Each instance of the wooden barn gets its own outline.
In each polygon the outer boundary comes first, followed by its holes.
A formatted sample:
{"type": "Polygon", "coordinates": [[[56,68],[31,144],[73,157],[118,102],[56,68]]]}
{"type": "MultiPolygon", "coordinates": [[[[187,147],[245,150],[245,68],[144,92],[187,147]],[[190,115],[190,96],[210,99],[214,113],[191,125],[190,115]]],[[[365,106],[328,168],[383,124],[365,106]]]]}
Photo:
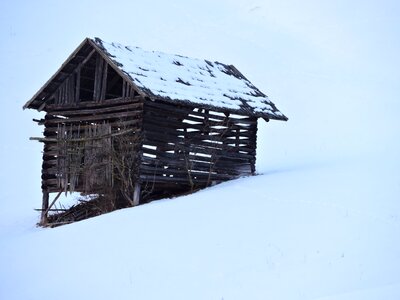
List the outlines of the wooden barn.
{"type": "Polygon", "coordinates": [[[23,107],[45,112],[44,119],[33,120],[44,127],[43,137],[30,138],[44,143],[42,171],[42,186],[43,196],[41,225],[58,225],[116,209],[140,204],[159,198],[173,196],[189,192],[244,175],[250,175],[255,172],[257,125],[257,118],[280,120],[288,120],[271,101],[232,65],[145,50],[138,48],[86,38],[60,68],[23,107]],[[69,209],[55,209],[57,200],[63,192],[75,192],[93,196],[90,201],[83,201],[69,209]]]}

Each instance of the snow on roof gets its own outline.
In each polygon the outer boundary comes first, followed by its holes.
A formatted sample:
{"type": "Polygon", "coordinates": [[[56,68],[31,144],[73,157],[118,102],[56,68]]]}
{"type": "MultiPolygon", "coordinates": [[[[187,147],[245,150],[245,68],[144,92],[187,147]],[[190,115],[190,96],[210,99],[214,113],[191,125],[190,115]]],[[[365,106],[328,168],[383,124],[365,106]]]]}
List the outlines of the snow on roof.
{"type": "Polygon", "coordinates": [[[171,100],[194,103],[204,106],[216,107],[274,119],[288,120],[268,98],[240,73],[234,66],[205,60],[196,59],[154,51],[146,51],[137,47],[124,46],[118,43],[109,43],[95,37],[94,42],[113,60],[118,68],[129,76],[134,84],[149,96],[171,100]]]}

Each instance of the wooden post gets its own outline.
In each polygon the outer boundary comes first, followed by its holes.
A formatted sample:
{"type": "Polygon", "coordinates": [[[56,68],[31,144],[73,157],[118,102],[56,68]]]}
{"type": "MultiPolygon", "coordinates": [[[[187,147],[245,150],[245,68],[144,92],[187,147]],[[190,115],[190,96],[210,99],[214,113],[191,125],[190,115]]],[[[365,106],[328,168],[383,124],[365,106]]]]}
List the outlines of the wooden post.
{"type": "Polygon", "coordinates": [[[101,100],[101,96],[102,88],[101,90],[102,82],[102,77],[104,69],[104,62],[103,58],[99,55],[97,55],[96,58],[96,62],[95,71],[93,99],[94,101],[98,102],[101,100]]]}
{"type": "Polygon", "coordinates": [[[125,100],[126,94],[126,84],[127,84],[125,80],[123,80],[122,89],[122,99],[125,100]]]}
{"type": "Polygon", "coordinates": [[[81,67],[80,65],[76,71],[75,92],[75,104],[78,104],[80,101],[80,85],[81,77],[80,79],[81,73],[81,67]]]}
{"type": "Polygon", "coordinates": [[[253,148],[252,154],[253,158],[251,160],[251,174],[254,175],[256,171],[256,157],[257,139],[257,135],[258,127],[257,118],[252,118],[253,121],[254,119],[254,126],[250,126],[252,127],[251,131],[252,133],[251,140],[253,144],[252,148],[253,148]]]}
{"type": "Polygon", "coordinates": [[[251,163],[251,174],[254,175],[256,170],[255,163],[255,159],[252,159],[250,165],[251,163]]]}
{"type": "Polygon", "coordinates": [[[100,93],[100,101],[101,101],[105,100],[106,96],[107,79],[108,69],[108,63],[104,62],[104,64],[102,72],[101,92],[100,93]]]}
{"type": "Polygon", "coordinates": [[[42,226],[46,226],[47,224],[47,216],[49,205],[49,193],[47,189],[43,189],[42,191],[43,195],[42,202],[42,209],[41,220],[39,224],[42,226]]]}
{"type": "Polygon", "coordinates": [[[135,185],[134,189],[133,202],[133,206],[135,206],[139,205],[140,199],[140,193],[141,187],[140,183],[136,182],[135,185]]]}

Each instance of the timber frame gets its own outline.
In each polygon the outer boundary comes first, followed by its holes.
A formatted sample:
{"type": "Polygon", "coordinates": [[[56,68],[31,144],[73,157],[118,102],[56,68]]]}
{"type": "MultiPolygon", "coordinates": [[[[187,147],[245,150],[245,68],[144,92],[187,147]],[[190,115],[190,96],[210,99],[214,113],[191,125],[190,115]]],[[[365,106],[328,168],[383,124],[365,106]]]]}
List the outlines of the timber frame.
{"type": "MultiPolygon", "coordinates": [[[[127,73],[118,68],[118,63],[108,56],[95,40],[85,39],[61,67],[24,107],[46,112],[43,119],[34,121],[44,126],[43,137],[30,138],[43,142],[42,187],[43,194],[40,225],[53,226],[84,218],[91,215],[59,220],[52,217],[53,208],[61,193],[78,192],[84,195],[96,194],[106,199],[107,208],[99,213],[148,202],[152,200],[186,193],[231,179],[255,173],[257,125],[257,119],[260,115],[243,113],[231,109],[187,102],[175,102],[146,92],[135,84],[127,73]],[[50,194],[54,196],[50,204],[50,194]]],[[[272,116],[261,116],[268,120],[272,116]]]]}

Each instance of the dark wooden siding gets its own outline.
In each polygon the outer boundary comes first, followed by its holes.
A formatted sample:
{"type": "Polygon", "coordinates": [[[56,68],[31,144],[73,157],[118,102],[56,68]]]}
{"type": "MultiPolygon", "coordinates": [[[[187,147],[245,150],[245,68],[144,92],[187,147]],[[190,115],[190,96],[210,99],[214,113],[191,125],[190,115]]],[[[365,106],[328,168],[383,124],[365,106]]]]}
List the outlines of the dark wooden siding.
{"type": "Polygon", "coordinates": [[[105,147],[114,141],[115,137],[126,135],[139,145],[136,149],[140,149],[142,113],[143,104],[140,97],[132,98],[106,100],[101,103],[81,103],[80,107],[63,105],[57,106],[48,106],[46,117],[41,123],[45,125],[43,141],[44,145],[42,175],[42,188],[48,192],[71,191],[90,193],[97,193],[95,187],[104,184],[113,184],[108,181],[113,175],[112,166],[106,166],[107,162],[113,165],[112,158],[100,158],[100,155],[104,156],[106,152],[105,147]],[[103,164],[99,169],[94,169],[87,175],[90,165],[103,164]],[[92,152],[99,148],[99,156],[92,152]],[[92,153],[89,159],[88,152],[92,153]],[[95,182],[91,185],[88,181],[95,182]],[[98,178],[97,182],[93,177],[98,178]]]}
{"type": "Polygon", "coordinates": [[[171,195],[178,192],[188,191],[207,186],[241,176],[253,174],[255,170],[256,137],[257,127],[257,117],[247,117],[212,111],[186,106],[160,102],[146,101],[144,107],[143,127],[144,133],[142,162],[140,168],[140,177],[142,181],[142,193],[144,198],[149,197],[171,195]]]}

